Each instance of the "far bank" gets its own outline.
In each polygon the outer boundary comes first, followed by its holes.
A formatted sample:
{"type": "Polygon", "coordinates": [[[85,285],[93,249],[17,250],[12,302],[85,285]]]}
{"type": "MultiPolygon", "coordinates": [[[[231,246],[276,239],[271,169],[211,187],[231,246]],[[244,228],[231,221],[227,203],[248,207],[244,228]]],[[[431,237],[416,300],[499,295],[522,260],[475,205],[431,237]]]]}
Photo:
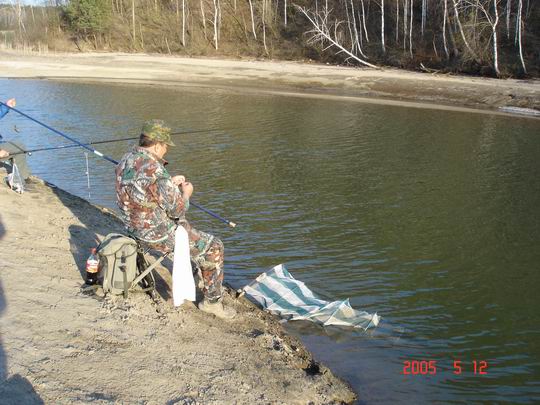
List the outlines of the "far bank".
{"type": "Polygon", "coordinates": [[[43,55],[1,51],[0,77],[11,78],[34,78],[73,81],[125,83],[171,86],[195,86],[229,88],[241,91],[280,93],[305,97],[320,97],[341,98],[369,102],[418,104],[420,108],[484,110],[497,113],[500,107],[516,107],[540,110],[540,80],[494,79],[411,72],[394,69],[377,70],[291,62],[190,58],[142,54],[101,53],[51,54],[43,55]]]}

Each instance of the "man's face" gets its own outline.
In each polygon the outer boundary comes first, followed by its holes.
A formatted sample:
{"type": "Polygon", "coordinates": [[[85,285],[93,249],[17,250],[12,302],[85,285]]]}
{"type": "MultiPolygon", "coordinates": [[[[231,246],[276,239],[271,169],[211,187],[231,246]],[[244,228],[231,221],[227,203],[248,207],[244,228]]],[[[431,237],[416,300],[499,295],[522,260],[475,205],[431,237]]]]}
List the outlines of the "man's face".
{"type": "Polygon", "coordinates": [[[168,145],[164,143],[160,142],[156,144],[155,152],[158,157],[163,158],[167,152],[168,150],[168,145]]]}

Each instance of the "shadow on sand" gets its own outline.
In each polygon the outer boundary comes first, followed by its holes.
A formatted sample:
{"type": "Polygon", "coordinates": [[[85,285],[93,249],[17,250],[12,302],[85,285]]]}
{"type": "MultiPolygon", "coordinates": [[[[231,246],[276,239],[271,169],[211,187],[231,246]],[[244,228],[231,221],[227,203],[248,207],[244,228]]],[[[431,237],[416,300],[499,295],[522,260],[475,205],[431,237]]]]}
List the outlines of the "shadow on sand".
{"type": "MultiPolygon", "coordinates": [[[[3,348],[2,335],[0,332],[0,402],[7,405],[24,404],[35,405],[44,403],[43,401],[35,391],[31,383],[24,377],[18,374],[13,375],[8,378],[6,355],[3,348]]],[[[0,318],[4,312],[7,304],[5,297],[2,284],[0,279],[0,318]]],[[[6,230],[0,216],[0,244],[6,233],[6,230]]]]}
{"type": "MultiPolygon", "coordinates": [[[[86,269],[85,271],[86,261],[92,248],[97,247],[101,240],[98,234],[106,235],[109,233],[125,233],[123,225],[117,217],[107,209],[101,209],[91,204],[82,198],[75,196],[49,184],[54,193],[65,206],[77,217],[81,224],[69,226],[70,238],[70,249],[81,277],[81,285],[85,280],[86,269]]],[[[153,271],[156,281],[156,290],[162,299],[166,301],[171,298],[169,286],[165,280],[161,277],[157,271],[153,271]]],[[[165,263],[168,270],[172,268],[171,262],[165,263]]]]}

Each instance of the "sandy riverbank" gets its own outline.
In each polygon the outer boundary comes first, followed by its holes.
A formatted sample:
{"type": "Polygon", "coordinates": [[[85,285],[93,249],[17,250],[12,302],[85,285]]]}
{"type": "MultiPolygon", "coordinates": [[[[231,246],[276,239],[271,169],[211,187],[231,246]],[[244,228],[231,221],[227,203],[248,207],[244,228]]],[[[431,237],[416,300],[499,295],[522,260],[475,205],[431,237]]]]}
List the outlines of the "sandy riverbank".
{"type": "Polygon", "coordinates": [[[266,92],[300,96],[342,98],[370,102],[403,103],[408,105],[435,108],[495,110],[503,106],[509,106],[540,109],[540,80],[507,80],[410,72],[393,69],[374,70],[290,62],[185,58],[159,55],[106,53],[53,54],[45,55],[25,55],[0,50],[0,77],[11,78],[40,78],[75,81],[97,81],[161,85],[226,87],[244,91],[266,92]]]}
{"type": "Polygon", "coordinates": [[[242,299],[227,298],[240,314],[237,320],[225,322],[203,313],[190,304],[174,309],[169,295],[170,273],[164,268],[159,268],[159,290],[162,301],[156,305],[144,294],[134,295],[127,301],[120,297],[89,296],[80,292],[84,263],[89,250],[106,233],[120,230],[121,226],[114,216],[80,199],[35,179],[24,194],[18,195],[0,181],[0,401],[4,404],[62,404],[93,403],[182,404],[267,403],[278,404],[337,403],[353,401],[354,393],[323,366],[314,365],[312,358],[299,341],[286,335],[276,320],[242,299]]]}

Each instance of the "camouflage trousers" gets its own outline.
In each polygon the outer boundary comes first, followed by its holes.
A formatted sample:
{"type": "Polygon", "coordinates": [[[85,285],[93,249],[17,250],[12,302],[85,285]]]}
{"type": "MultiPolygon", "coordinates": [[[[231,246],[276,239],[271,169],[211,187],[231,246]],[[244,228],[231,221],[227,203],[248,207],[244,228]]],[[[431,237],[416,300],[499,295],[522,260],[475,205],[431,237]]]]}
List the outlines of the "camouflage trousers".
{"type": "MultiPolygon", "coordinates": [[[[221,240],[212,235],[195,229],[187,221],[183,221],[179,224],[184,226],[188,234],[189,241],[190,257],[192,264],[194,264],[194,274],[200,273],[204,286],[202,291],[205,298],[211,301],[215,301],[222,297],[223,291],[222,286],[224,275],[223,271],[224,255],[224,246],[221,240]]],[[[165,241],[159,244],[153,244],[151,248],[164,252],[170,252],[174,251],[175,237],[174,229],[165,241]]]]}

